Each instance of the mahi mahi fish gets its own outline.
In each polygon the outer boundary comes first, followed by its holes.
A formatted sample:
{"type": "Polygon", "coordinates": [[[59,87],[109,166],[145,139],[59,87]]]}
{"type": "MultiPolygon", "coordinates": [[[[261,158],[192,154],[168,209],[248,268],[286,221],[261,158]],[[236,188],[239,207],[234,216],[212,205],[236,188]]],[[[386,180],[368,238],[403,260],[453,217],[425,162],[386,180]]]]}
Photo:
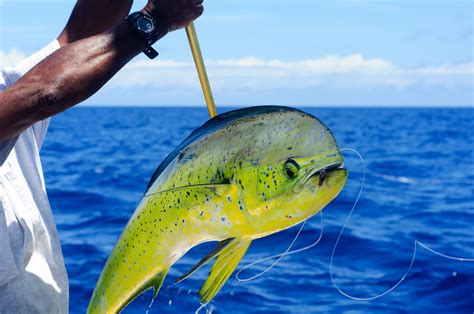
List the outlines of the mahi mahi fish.
{"type": "Polygon", "coordinates": [[[148,289],[154,289],[155,298],[171,266],[192,248],[204,242],[218,241],[217,247],[187,273],[176,281],[181,282],[202,266],[216,258],[206,281],[199,292],[201,302],[208,303],[213,299],[236,268],[252,241],[289,228],[313,216],[335,198],[343,188],[348,174],[336,142],[330,130],[313,116],[293,108],[274,106],[264,106],[236,110],[215,117],[197,129],[164,160],[153,175],[141,202],[128,223],[111,254],[99,279],[88,308],[89,313],[118,313],[136,297],[148,289]]]}

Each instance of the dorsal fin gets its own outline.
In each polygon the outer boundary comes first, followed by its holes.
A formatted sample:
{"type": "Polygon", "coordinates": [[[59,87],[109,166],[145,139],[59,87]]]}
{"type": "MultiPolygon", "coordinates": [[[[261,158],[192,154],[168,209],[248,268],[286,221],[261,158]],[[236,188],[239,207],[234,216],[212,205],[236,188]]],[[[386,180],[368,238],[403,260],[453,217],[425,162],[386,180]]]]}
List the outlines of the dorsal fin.
{"type": "Polygon", "coordinates": [[[163,160],[154,173],[151,178],[144,194],[146,194],[170,163],[189,145],[197,140],[218,130],[236,121],[252,116],[277,112],[282,111],[293,111],[301,112],[298,110],[293,108],[280,106],[255,106],[231,111],[217,116],[203,124],[202,126],[195,130],[163,160]]]}

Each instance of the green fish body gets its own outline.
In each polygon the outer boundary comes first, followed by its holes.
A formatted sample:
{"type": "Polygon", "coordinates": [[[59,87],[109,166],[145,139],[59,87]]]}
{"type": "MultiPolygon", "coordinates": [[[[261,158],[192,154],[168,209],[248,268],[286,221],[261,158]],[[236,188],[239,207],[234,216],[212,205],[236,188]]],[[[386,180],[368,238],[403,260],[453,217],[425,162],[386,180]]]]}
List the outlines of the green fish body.
{"type": "Polygon", "coordinates": [[[343,167],[344,162],[331,131],[314,117],[296,109],[272,106],[268,107],[254,107],[234,111],[215,117],[196,130],[165,159],[155,172],[141,202],[123,232],[110,256],[100,277],[88,308],[88,313],[115,313],[120,311],[137,296],[152,287],[156,296],[170,267],[193,247],[204,242],[219,241],[217,248],[177,281],[184,280],[203,265],[217,257],[207,280],[199,292],[202,303],[208,303],[218,292],[235,269],[247,250],[252,240],[266,236],[291,227],[311,217],[333,200],[342,189],[347,178],[347,172],[343,167]]]}

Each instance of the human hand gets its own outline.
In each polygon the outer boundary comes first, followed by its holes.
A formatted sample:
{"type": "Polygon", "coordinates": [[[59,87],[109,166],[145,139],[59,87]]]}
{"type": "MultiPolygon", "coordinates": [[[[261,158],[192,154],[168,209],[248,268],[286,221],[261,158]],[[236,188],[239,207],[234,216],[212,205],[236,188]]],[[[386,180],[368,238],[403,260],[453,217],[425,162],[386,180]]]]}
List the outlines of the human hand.
{"type": "Polygon", "coordinates": [[[202,15],[204,9],[203,4],[203,0],[149,0],[148,3],[144,9],[144,11],[155,18],[160,24],[160,21],[166,25],[169,32],[185,27],[202,15]]]}
{"type": "Polygon", "coordinates": [[[133,0],[78,0],[64,29],[57,39],[62,46],[84,38],[99,34],[119,24],[128,14],[132,6],[133,0]]]}

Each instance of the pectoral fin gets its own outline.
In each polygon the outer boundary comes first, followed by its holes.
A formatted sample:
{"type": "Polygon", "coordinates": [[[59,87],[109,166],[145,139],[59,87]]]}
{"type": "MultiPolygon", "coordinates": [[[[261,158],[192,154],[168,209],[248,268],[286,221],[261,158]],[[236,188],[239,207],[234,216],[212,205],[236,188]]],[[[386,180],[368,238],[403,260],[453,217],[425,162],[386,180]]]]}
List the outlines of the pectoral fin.
{"type": "Polygon", "coordinates": [[[194,266],[190,270],[175,281],[175,284],[179,283],[190,277],[192,274],[206,264],[214,258],[227,246],[235,240],[235,238],[230,238],[225,240],[218,243],[217,247],[213,250],[205,257],[194,266]]]}
{"type": "Polygon", "coordinates": [[[185,192],[191,190],[196,190],[209,191],[219,196],[223,195],[228,194],[231,189],[236,187],[234,185],[229,183],[229,179],[224,179],[222,183],[210,184],[206,184],[190,185],[163,190],[158,191],[154,192],[148,191],[143,197],[146,198],[162,194],[169,194],[173,192],[185,192]]]}
{"type": "Polygon", "coordinates": [[[202,303],[209,303],[220,290],[231,275],[246,252],[252,240],[238,239],[234,239],[219,251],[217,260],[212,267],[208,278],[200,290],[199,293],[202,303]]]}

